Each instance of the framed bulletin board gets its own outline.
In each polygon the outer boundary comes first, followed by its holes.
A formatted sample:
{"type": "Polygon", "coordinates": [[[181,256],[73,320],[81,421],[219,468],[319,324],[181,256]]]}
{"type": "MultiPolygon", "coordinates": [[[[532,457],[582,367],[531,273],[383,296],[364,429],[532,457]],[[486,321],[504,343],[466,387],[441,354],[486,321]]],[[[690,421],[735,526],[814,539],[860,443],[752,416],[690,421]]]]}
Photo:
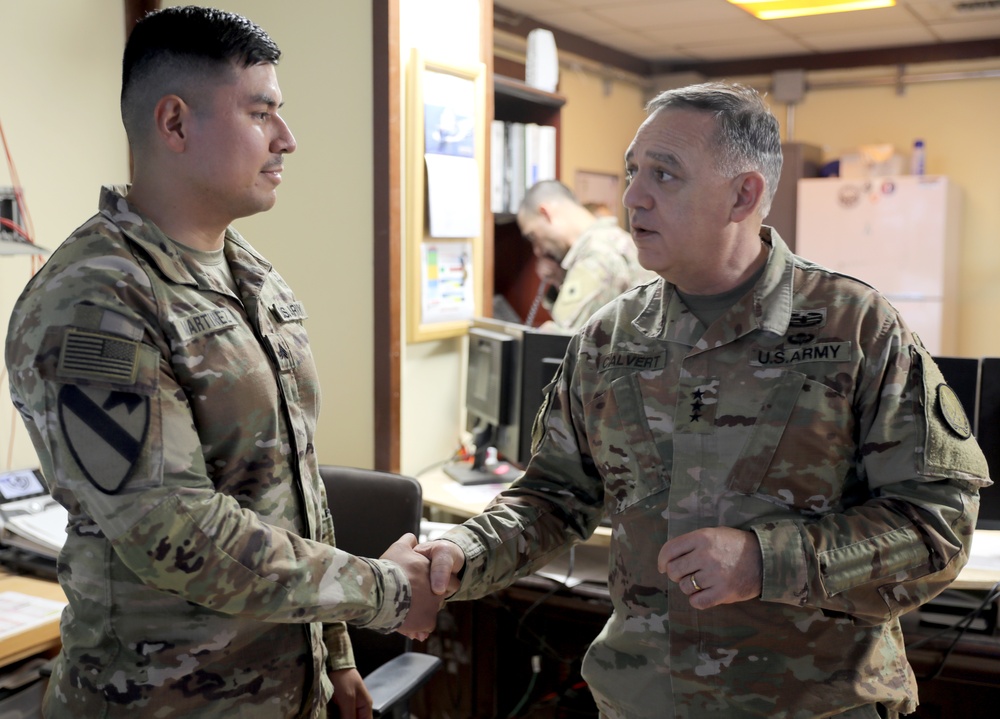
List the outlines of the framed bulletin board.
{"type": "Polygon", "coordinates": [[[416,49],[409,58],[406,120],[406,239],[408,342],[418,342],[464,335],[473,317],[482,314],[484,201],[486,185],[485,108],[484,66],[460,67],[425,60],[416,49]]]}

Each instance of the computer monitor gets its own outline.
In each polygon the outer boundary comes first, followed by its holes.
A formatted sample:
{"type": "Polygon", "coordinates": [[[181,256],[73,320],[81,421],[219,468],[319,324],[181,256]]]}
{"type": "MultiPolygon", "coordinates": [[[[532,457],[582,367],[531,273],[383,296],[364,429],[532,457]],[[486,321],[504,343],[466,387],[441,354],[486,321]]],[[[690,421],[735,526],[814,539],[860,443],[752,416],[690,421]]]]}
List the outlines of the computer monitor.
{"type": "Polygon", "coordinates": [[[466,393],[466,408],[470,418],[498,427],[509,422],[511,411],[511,395],[514,375],[515,349],[515,337],[480,327],[473,327],[469,330],[466,393]]]}
{"type": "Polygon", "coordinates": [[[492,318],[475,318],[469,332],[466,391],[467,427],[472,433],[476,452],[473,463],[450,463],[444,471],[455,480],[466,484],[507,481],[520,474],[530,458],[532,424],[543,399],[545,387],[550,383],[563,358],[570,336],[492,318]],[[484,466],[487,450],[496,449],[500,463],[492,467],[484,466]]]}
{"type": "Polygon", "coordinates": [[[1000,530],[1000,358],[988,358],[981,359],[980,372],[978,414],[976,429],[976,436],[985,455],[994,485],[980,490],[980,510],[977,529],[1000,530]]]}

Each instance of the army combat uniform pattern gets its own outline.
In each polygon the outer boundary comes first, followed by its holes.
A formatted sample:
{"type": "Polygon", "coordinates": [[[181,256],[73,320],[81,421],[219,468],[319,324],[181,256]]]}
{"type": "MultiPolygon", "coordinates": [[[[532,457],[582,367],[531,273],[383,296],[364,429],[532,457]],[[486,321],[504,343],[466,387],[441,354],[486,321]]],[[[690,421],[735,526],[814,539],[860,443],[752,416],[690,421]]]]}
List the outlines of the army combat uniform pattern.
{"type": "Polygon", "coordinates": [[[630,235],[621,228],[614,217],[601,217],[577,239],[563,259],[561,265],[566,274],[557,296],[549,309],[554,323],[564,330],[578,330],[594,312],[629,288],[654,278],[654,274],[642,268],[638,261],[637,252],[630,235]]]}
{"type": "Polygon", "coordinates": [[[687,309],[673,286],[660,280],[641,286],[604,308],[573,338],[535,425],[534,455],[523,478],[496,499],[484,514],[444,536],[462,546],[468,559],[457,599],[475,598],[507,584],[594,531],[604,510],[613,521],[608,578],[614,613],[588,651],[582,670],[604,717],[877,717],[875,703],[905,714],[916,707],[916,684],[904,650],[898,617],[943,591],[965,564],[978,511],[978,488],[989,484],[987,466],[959,403],[931,358],[888,302],[869,286],[794,257],[776,232],[763,228],[770,259],[753,289],[707,329],[687,309]],[[699,528],[725,526],[756,532],[764,561],[761,598],[699,611],[657,568],[657,555],[665,541],[699,528]]]}
{"type": "Polygon", "coordinates": [[[303,323],[305,311],[277,272],[231,228],[226,234],[224,251],[238,295],[130,207],[119,189],[103,188],[99,213],[73,233],[34,277],[14,307],[6,349],[12,396],[34,442],[50,492],[69,512],[68,536],[57,569],[69,602],[61,623],[62,647],[44,704],[49,717],[322,717],[333,690],[325,671],[354,666],[344,620],[387,630],[401,625],[410,602],[410,587],[400,568],[392,562],[357,558],[335,549],[332,523],[313,445],[320,398],[316,372],[303,323]]]}

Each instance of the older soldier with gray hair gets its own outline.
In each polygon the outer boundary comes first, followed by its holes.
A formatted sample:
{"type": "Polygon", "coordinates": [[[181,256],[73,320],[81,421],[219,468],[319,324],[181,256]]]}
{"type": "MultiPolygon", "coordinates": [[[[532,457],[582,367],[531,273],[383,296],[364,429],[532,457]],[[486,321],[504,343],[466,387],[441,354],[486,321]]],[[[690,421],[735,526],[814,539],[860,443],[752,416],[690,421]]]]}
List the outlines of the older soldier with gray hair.
{"type": "Polygon", "coordinates": [[[43,706],[46,717],[323,717],[331,695],[345,717],[371,717],[370,698],[356,669],[344,622],[419,632],[433,628],[436,609],[409,610],[411,592],[429,593],[427,560],[413,552],[414,536],[399,540],[381,559],[362,559],[337,550],[314,443],[320,389],[305,327],[306,311],[271,264],[229,226],[233,220],[272,208],[286,158],[296,143],[280,113],[282,98],[274,70],[281,51],[262,29],[239,15],[189,6],[150,14],[132,30],[123,61],[122,114],[136,165],[132,187],[102,189],[99,211],[55,251],[18,300],[9,327],[6,352],[12,395],[35,445],[49,490],[69,511],[68,537],[59,560],[59,579],[69,602],[62,621],[62,646],[43,706]]]}
{"type": "Polygon", "coordinates": [[[585,657],[582,672],[604,717],[874,717],[913,712],[917,705],[917,684],[905,655],[898,618],[944,590],[966,562],[978,509],[978,489],[989,484],[987,466],[959,402],[930,356],[894,308],[872,287],[794,256],[774,230],[762,225],[777,184],[782,160],[777,121],[755,91],[737,85],[710,83],[665,92],[655,98],[626,155],[627,189],[624,196],[640,263],[663,279],[628,292],[598,312],[573,339],[535,425],[534,455],[524,475],[479,515],[437,541],[416,548],[432,558],[432,587],[444,595],[446,580],[462,576],[456,599],[473,599],[502,587],[592,534],[605,513],[613,522],[609,582],[613,614],[585,657]]]}

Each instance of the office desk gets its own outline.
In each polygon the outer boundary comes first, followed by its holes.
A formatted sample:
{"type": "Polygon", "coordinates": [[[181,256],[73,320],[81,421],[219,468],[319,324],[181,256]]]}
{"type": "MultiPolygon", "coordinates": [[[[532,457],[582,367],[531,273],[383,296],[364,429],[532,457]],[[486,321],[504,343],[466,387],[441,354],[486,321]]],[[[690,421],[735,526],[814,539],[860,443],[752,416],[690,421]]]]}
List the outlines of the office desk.
{"type": "MultiPolygon", "coordinates": [[[[505,716],[531,680],[530,660],[533,655],[543,654],[543,666],[534,694],[568,694],[578,679],[579,662],[591,639],[598,633],[611,612],[606,584],[587,582],[569,590],[553,580],[533,575],[481,601],[450,603],[427,649],[442,656],[451,669],[432,680],[432,694],[424,708],[430,713],[444,709],[457,716],[476,717],[505,716]],[[529,645],[538,636],[544,649],[529,645]]],[[[938,677],[920,681],[921,706],[913,717],[931,719],[992,717],[1000,698],[1000,636],[967,634],[958,642],[938,677]]],[[[425,506],[433,512],[447,514],[455,521],[477,514],[503,486],[462,487],[438,470],[417,477],[423,486],[425,506]]],[[[920,679],[935,671],[954,634],[945,635],[907,653],[916,673],[920,679]]],[[[1000,580],[1000,569],[965,568],[951,586],[955,590],[986,591],[1000,580]]],[[[586,690],[576,691],[574,708],[545,706],[531,711],[531,719],[560,716],[596,716],[596,710],[586,704],[586,690]]],[[[582,547],[590,562],[600,566],[610,539],[610,530],[600,527],[598,535],[582,547]]],[[[903,625],[908,645],[936,631],[920,626],[916,612],[903,625]]],[[[976,535],[1000,541],[1000,530],[976,535]]]]}
{"type": "MultiPolygon", "coordinates": [[[[32,627],[18,634],[6,637],[0,644],[0,668],[36,654],[48,653],[58,649],[60,645],[59,620],[57,615],[45,624],[32,627]]],[[[58,583],[32,577],[12,574],[0,569],[0,592],[11,591],[56,601],[65,602],[65,595],[58,583]]]]}
{"type": "MultiPolygon", "coordinates": [[[[425,473],[417,477],[423,489],[423,501],[425,506],[435,512],[442,512],[452,516],[459,521],[478,514],[492,498],[507,486],[502,484],[463,486],[454,481],[441,470],[437,469],[425,473]]],[[[984,569],[965,567],[952,585],[953,589],[987,590],[1000,581],[1000,569],[984,569]]],[[[606,527],[599,527],[588,544],[608,547],[610,543],[610,529],[606,527]]],[[[995,542],[1000,542],[1000,530],[980,530],[975,535],[989,538],[995,542]]]]}
{"type": "MultiPolygon", "coordinates": [[[[439,469],[424,473],[417,478],[422,487],[424,506],[435,512],[450,515],[456,520],[460,521],[478,514],[494,496],[504,489],[507,485],[499,484],[462,486],[439,469]]],[[[587,544],[608,547],[610,543],[610,528],[600,526],[587,544]]]]}

